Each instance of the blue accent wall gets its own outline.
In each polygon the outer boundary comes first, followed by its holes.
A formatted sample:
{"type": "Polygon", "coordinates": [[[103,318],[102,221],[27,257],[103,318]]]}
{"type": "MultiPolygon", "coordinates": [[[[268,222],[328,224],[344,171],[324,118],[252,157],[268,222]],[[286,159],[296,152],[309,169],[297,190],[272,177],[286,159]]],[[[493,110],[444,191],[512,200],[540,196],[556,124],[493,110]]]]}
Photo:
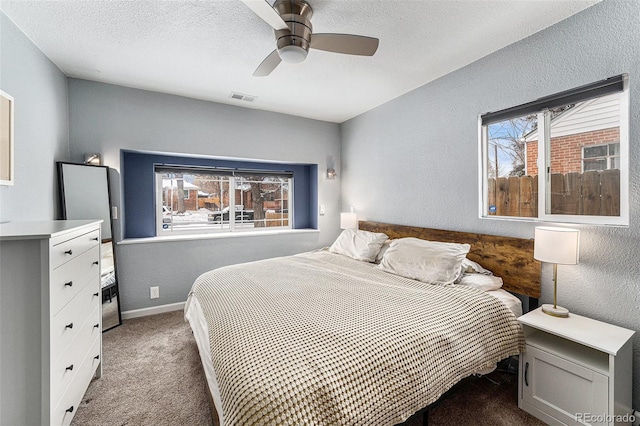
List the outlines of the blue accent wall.
{"type": "Polygon", "coordinates": [[[155,236],[156,230],[154,167],[157,164],[165,164],[262,170],[292,171],[294,183],[293,204],[294,213],[293,228],[298,229],[309,228],[318,229],[317,216],[317,164],[297,164],[234,160],[148,153],[135,151],[121,150],[121,175],[123,191],[124,238],[142,238],[155,236]]]}

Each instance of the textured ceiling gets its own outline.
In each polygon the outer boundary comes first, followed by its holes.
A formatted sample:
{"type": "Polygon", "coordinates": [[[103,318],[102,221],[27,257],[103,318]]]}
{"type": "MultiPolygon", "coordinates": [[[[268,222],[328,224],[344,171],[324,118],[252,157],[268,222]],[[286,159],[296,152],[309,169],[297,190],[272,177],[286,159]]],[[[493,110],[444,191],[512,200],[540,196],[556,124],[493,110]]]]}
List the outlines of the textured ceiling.
{"type": "Polygon", "coordinates": [[[347,0],[308,0],[315,11],[311,22],[315,33],[339,32],[380,38],[379,48],[374,57],[351,56],[312,50],[302,64],[283,63],[268,77],[252,77],[253,71],[275,47],[273,30],[238,0],[123,1],[101,0],[14,1],[0,0],[0,8],[67,76],[301,116],[333,122],[342,122],[545,28],[594,4],[600,0],[504,0],[500,1],[458,0],[439,1],[347,0]],[[253,103],[229,98],[232,91],[257,97],[253,103]]]}

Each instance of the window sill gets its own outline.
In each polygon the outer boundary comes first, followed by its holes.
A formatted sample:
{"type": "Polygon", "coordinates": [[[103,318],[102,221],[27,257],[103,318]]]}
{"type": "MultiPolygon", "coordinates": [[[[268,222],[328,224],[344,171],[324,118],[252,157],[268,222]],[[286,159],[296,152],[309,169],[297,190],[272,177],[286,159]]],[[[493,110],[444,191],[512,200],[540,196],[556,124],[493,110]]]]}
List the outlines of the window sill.
{"type": "Polygon", "coordinates": [[[556,217],[553,216],[542,218],[507,216],[479,216],[480,219],[489,220],[533,223],[537,225],[557,224],[562,226],[565,225],[579,225],[592,226],[613,227],[628,228],[629,226],[628,219],[622,218],[617,222],[612,222],[600,219],[603,218],[611,218],[609,217],[601,216],[597,217],[593,216],[567,216],[559,215],[556,217]]]}
{"type": "Polygon", "coordinates": [[[216,239],[238,238],[247,237],[257,237],[279,235],[298,234],[319,233],[319,229],[287,229],[285,230],[263,231],[219,232],[221,233],[192,234],[188,234],[161,236],[142,238],[136,238],[124,239],[116,244],[120,245],[141,244],[154,243],[197,240],[216,239]]]}

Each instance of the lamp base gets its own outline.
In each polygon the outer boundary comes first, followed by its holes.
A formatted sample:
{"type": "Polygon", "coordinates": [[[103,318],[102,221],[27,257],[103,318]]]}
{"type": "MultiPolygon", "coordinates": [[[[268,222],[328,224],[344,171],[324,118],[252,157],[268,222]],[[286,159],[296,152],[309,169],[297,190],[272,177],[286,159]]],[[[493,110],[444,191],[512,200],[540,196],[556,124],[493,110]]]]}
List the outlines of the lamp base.
{"type": "Polygon", "coordinates": [[[569,316],[569,312],[568,309],[561,307],[556,305],[555,307],[551,304],[543,304],[542,307],[542,311],[547,314],[552,316],[565,318],[569,316]]]}

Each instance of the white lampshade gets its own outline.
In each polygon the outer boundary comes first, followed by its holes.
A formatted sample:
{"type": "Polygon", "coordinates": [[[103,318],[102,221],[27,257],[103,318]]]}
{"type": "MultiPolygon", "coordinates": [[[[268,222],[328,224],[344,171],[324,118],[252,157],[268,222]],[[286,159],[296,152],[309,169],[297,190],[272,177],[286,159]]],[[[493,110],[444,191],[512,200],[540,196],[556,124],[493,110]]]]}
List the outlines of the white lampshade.
{"type": "Polygon", "coordinates": [[[290,63],[299,63],[305,60],[307,56],[308,51],[303,48],[299,46],[293,45],[282,46],[278,51],[278,54],[283,61],[290,63]]]}
{"type": "Polygon", "coordinates": [[[579,230],[575,229],[554,227],[535,227],[534,255],[534,259],[544,262],[559,264],[578,264],[579,258],[579,230]]]}
{"type": "Polygon", "coordinates": [[[357,214],[353,212],[343,212],[342,214],[341,212],[340,228],[343,229],[355,229],[358,227],[357,214]]]}

